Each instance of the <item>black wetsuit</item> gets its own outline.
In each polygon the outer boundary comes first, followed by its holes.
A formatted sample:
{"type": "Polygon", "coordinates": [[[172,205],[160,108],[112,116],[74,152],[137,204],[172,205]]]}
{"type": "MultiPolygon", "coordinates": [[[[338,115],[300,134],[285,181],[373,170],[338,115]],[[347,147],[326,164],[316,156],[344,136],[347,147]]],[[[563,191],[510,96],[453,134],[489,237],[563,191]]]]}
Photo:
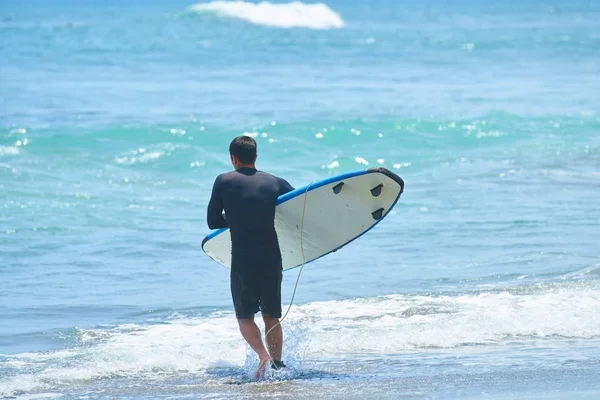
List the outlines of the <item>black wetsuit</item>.
{"type": "Polygon", "coordinates": [[[260,310],[275,318],[281,318],[281,289],[282,269],[281,254],[274,223],[276,200],[279,196],[295,189],[286,180],[252,168],[240,168],[240,169],[219,175],[215,181],[207,212],[207,221],[210,229],[230,227],[232,250],[231,275],[231,290],[237,319],[248,318],[260,310]],[[221,214],[225,210],[225,217],[221,214]]]}

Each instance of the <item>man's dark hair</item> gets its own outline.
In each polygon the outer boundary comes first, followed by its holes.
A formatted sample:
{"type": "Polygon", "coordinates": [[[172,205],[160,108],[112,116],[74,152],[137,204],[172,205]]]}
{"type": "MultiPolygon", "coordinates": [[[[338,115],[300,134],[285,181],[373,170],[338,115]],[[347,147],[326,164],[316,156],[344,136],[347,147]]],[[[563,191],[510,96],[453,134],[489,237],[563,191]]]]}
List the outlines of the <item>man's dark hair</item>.
{"type": "Polygon", "coordinates": [[[245,136],[239,136],[232,140],[230,144],[229,149],[230,154],[235,156],[241,163],[246,164],[252,164],[255,162],[257,155],[257,146],[256,142],[252,137],[243,135],[245,136]]]}

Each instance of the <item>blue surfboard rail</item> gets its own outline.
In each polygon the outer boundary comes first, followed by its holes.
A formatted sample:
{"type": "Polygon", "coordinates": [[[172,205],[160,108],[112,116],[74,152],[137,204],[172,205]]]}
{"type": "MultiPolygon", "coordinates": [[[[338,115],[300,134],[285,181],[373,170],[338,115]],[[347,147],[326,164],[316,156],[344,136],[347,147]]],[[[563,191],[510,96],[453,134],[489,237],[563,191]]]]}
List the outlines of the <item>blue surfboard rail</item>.
{"type": "MultiPolygon", "coordinates": [[[[360,234],[336,248],[320,256],[306,262],[305,264],[315,261],[327,255],[337,251],[343,247],[357,239],[375,227],[380,221],[384,219],[387,215],[394,207],[402,194],[404,190],[404,180],[388,169],[381,167],[367,169],[349,172],[320,180],[296,189],[278,197],[276,205],[278,205],[299,196],[323,186],[333,183],[338,182],[354,177],[371,173],[381,173],[387,176],[399,184],[400,188],[398,195],[392,204],[384,214],[369,228],[360,234]]],[[[202,248],[204,251],[204,244],[211,239],[228,230],[230,228],[222,228],[213,231],[202,240],[202,248]]],[[[285,270],[296,268],[302,264],[296,265],[285,270]]]]}

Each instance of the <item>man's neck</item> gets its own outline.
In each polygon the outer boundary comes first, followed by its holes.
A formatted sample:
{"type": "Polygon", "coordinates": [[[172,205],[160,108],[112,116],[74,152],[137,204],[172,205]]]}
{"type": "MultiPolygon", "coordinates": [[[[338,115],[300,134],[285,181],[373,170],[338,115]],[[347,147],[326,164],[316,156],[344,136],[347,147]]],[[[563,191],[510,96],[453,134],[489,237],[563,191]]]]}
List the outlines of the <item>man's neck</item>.
{"type": "Polygon", "coordinates": [[[240,164],[236,169],[236,170],[238,169],[247,168],[256,169],[255,166],[255,164],[240,164]]]}

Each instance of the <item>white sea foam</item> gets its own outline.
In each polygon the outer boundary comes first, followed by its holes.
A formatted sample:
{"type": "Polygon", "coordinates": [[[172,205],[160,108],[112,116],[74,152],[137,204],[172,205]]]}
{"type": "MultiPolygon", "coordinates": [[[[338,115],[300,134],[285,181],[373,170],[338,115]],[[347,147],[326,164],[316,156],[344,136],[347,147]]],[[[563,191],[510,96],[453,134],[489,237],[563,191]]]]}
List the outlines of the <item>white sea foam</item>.
{"type": "Polygon", "coordinates": [[[411,296],[395,295],[379,298],[338,302],[334,304],[313,303],[297,307],[295,312],[296,318],[309,320],[309,336],[313,337],[311,353],[327,355],[370,352],[383,354],[396,353],[425,348],[453,348],[469,345],[491,345],[508,340],[523,340],[557,338],[582,339],[600,337],[600,291],[597,287],[593,289],[580,286],[541,293],[523,295],[506,292],[457,296],[411,296]]]}
{"type": "Polygon", "coordinates": [[[283,4],[277,4],[266,2],[255,3],[242,1],[214,1],[207,3],[201,3],[190,6],[191,11],[199,13],[214,13],[219,16],[242,19],[254,24],[268,26],[283,28],[299,28],[322,29],[341,28],[344,24],[342,18],[325,4],[321,3],[309,4],[296,1],[283,4]]]}
{"type": "Polygon", "coordinates": [[[0,144],[0,156],[4,156],[4,155],[8,156],[12,156],[17,155],[20,153],[18,148],[17,147],[9,146],[1,146],[0,144]]]}
{"type": "MultiPolygon", "coordinates": [[[[585,281],[521,290],[452,296],[398,295],[341,301],[314,302],[293,307],[284,326],[286,334],[286,359],[295,358],[300,361],[340,357],[351,357],[355,354],[399,354],[416,350],[458,348],[471,345],[492,346],[509,342],[536,343],[552,340],[586,340],[600,337],[600,287],[598,281],[585,281]]],[[[84,329],[79,331],[80,346],[53,352],[27,353],[5,357],[0,367],[13,371],[10,377],[0,379],[0,395],[34,391],[57,391],[72,383],[119,376],[152,379],[171,374],[189,373],[204,376],[210,369],[231,366],[248,367],[247,351],[231,312],[198,318],[177,320],[158,325],[144,326],[129,324],[110,329],[84,329]]]]}
{"type": "Polygon", "coordinates": [[[168,324],[145,327],[133,324],[123,325],[113,329],[82,329],[79,333],[81,346],[70,349],[47,353],[26,353],[9,357],[7,362],[0,363],[0,368],[10,366],[15,367],[15,361],[24,361],[27,365],[22,367],[25,371],[33,367],[40,372],[34,373],[22,373],[7,379],[0,379],[0,397],[16,393],[50,389],[75,382],[88,381],[114,376],[144,376],[148,378],[181,371],[194,373],[203,371],[215,363],[222,364],[239,364],[244,362],[245,355],[244,344],[239,341],[235,319],[230,317],[216,317],[197,320],[178,321],[168,324]]]}
{"type": "Polygon", "coordinates": [[[170,156],[175,150],[185,146],[175,145],[171,143],[165,143],[158,145],[153,145],[147,148],[139,148],[120,155],[115,158],[115,162],[122,165],[129,165],[151,163],[161,158],[170,156]]]}

